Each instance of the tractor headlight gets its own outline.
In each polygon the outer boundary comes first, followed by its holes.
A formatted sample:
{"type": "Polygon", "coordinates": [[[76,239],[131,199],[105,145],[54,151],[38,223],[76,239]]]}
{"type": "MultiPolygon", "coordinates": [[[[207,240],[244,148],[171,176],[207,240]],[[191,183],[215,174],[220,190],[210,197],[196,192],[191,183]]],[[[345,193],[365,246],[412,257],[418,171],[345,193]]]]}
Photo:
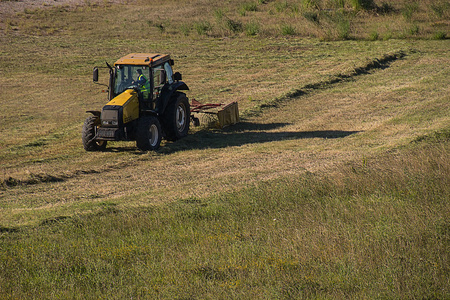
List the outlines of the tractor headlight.
{"type": "Polygon", "coordinates": [[[118,121],[116,120],[103,120],[102,123],[102,125],[111,125],[116,126],[118,125],[118,121]]]}

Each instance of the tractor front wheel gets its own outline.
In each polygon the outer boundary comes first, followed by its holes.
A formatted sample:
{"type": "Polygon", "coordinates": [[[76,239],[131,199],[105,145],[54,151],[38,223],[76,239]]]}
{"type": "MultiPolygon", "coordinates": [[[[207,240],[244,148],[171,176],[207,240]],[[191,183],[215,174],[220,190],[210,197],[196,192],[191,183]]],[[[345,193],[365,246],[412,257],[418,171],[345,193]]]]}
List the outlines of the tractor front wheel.
{"type": "Polygon", "coordinates": [[[95,140],[96,130],[97,128],[100,124],[100,119],[95,116],[91,116],[87,118],[86,119],[83,125],[82,132],[82,140],[83,146],[86,151],[103,151],[106,149],[107,141],[103,141],[95,140]]]}
{"type": "Polygon", "coordinates": [[[160,123],[155,116],[145,116],[140,119],[137,127],[136,136],[136,145],[140,150],[144,151],[148,151],[157,150],[160,145],[162,136],[162,132],[160,123]]]}

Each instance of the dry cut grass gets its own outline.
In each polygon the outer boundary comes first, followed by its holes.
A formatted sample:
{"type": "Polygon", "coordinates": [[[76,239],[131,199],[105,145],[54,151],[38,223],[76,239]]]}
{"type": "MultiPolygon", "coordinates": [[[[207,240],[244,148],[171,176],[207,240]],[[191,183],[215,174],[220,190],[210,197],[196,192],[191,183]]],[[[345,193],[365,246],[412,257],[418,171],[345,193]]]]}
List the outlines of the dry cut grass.
{"type": "MultiPolygon", "coordinates": [[[[383,42],[372,48],[370,43],[342,42],[335,44],[317,43],[313,41],[292,41],[290,47],[280,48],[270,56],[251,50],[256,46],[267,49],[269,42],[241,39],[248,44],[239,48],[255,62],[252,73],[235,77],[235,73],[221,69],[219,77],[214,77],[216,67],[222,68],[223,60],[207,60],[215,54],[223,56],[223,46],[231,50],[226,60],[236,64],[234,68],[240,75],[245,73],[245,55],[231,60],[237,50],[233,44],[218,40],[215,50],[205,54],[206,41],[187,45],[194,51],[192,56],[182,60],[187,66],[180,66],[191,87],[190,98],[199,94],[205,99],[214,98],[225,101],[232,94],[239,103],[244,119],[243,123],[223,131],[203,129],[193,131],[187,138],[174,143],[166,143],[158,153],[142,153],[136,150],[133,143],[112,143],[106,153],[84,153],[78,136],[86,110],[105,103],[94,85],[79,93],[80,87],[86,86],[79,75],[72,78],[73,85],[65,88],[65,80],[53,80],[53,75],[39,75],[42,87],[36,83],[31,90],[23,90],[19,86],[10,88],[17,97],[5,100],[5,115],[17,120],[12,127],[6,118],[1,124],[2,131],[13,135],[3,135],[2,166],[3,186],[2,201],[5,212],[1,217],[3,227],[18,224],[35,224],[47,218],[101,209],[103,201],[112,201],[124,207],[132,207],[154,203],[169,202],[181,197],[200,197],[242,188],[249,184],[291,174],[324,170],[339,162],[367,157],[406,143],[416,136],[445,127],[448,119],[448,76],[446,42],[414,43],[427,51],[426,53],[407,50],[414,45],[406,43],[383,42]],[[367,66],[366,60],[355,56],[355,50],[372,55],[397,48],[404,47],[406,56],[381,67],[354,74],[350,65],[367,66]],[[62,94],[72,100],[66,101],[59,97],[49,98],[46,91],[50,86],[56,95],[62,94]],[[291,52],[299,44],[309,48],[308,52],[291,52]],[[25,99],[31,104],[22,106],[17,99],[25,99]],[[224,93],[217,89],[228,86],[230,90],[224,93]],[[204,68],[196,62],[205,60],[204,68]],[[265,65],[274,66],[269,73],[265,65]],[[263,95],[280,95],[268,99],[263,95]],[[349,59],[342,62],[343,55],[349,59]],[[34,125],[41,122],[44,127],[34,125]]],[[[289,40],[270,41],[270,48],[288,44],[289,40]]]]}

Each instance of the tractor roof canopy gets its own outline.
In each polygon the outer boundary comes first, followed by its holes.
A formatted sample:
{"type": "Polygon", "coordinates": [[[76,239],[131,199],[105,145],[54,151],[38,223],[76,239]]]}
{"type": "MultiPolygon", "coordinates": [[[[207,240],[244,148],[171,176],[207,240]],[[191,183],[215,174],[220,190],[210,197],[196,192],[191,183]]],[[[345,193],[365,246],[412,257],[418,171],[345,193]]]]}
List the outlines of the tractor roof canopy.
{"type": "Polygon", "coordinates": [[[165,54],[149,53],[132,53],[123,57],[116,61],[114,65],[146,65],[151,67],[157,65],[158,65],[167,61],[169,61],[172,66],[173,64],[173,60],[171,60],[169,55],[165,54]]]}

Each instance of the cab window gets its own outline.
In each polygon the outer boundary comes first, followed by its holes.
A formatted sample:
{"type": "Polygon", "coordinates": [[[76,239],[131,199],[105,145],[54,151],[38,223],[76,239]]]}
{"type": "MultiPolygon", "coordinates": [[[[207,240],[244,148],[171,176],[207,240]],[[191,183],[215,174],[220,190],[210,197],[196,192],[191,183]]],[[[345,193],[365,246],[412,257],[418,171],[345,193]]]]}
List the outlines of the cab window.
{"type": "Polygon", "coordinates": [[[172,68],[169,63],[170,62],[166,62],[164,65],[164,69],[166,73],[166,77],[168,81],[169,84],[172,84],[173,82],[173,72],[172,68]]]}
{"type": "Polygon", "coordinates": [[[114,91],[115,95],[118,95],[124,91],[128,88],[133,86],[133,81],[137,81],[138,77],[137,70],[141,70],[143,75],[148,79],[150,78],[150,68],[147,66],[125,65],[119,65],[115,67],[115,76],[114,91]]]}
{"type": "Polygon", "coordinates": [[[155,100],[159,95],[160,93],[162,88],[166,82],[165,70],[162,64],[161,66],[157,66],[153,68],[153,93],[155,100]]]}

